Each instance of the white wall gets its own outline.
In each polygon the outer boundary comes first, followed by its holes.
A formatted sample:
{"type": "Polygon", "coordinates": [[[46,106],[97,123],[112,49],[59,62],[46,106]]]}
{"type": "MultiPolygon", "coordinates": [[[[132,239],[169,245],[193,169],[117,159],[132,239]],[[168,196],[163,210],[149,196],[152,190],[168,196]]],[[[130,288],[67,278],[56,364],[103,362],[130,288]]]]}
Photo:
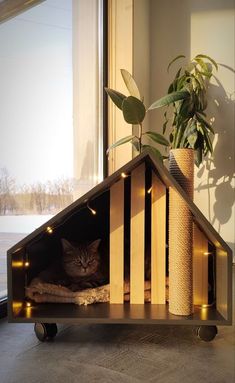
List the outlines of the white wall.
{"type": "MultiPolygon", "coordinates": [[[[177,66],[176,65],[169,76],[166,71],[167,66],[170,60],[179,54],[184,54],[189,58],[199,53],[205,53],[212,57],[219,63],[223,64],[216,75],[217,80],[213,79],[209,94],[208,118],[215,117],[214,129],[216,133],[213,144],[214,152],[212,158],[205,160],[199,169],[195,168],[195,202],[215,228],[234,251],[235,236],[234,191],[234,144],[235,138],[234,129],[234,102],[235,98],[234,79],[235,58],[234,0],[151,0],[150,15],[151,19],[150,28],[151,33],[150,66],[150,98],[151,102],[165,94],[177,66]]],[[[163,110],[159,110],[152,113],[150,119],[151,129],[161,132],[163,110]]]]}

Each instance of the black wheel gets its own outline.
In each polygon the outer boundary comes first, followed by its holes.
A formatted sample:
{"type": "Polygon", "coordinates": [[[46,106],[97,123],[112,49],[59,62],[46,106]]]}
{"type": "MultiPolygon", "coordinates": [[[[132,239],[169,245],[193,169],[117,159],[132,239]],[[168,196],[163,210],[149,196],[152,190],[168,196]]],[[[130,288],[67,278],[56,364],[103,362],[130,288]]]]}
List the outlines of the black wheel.
{"type": "Polygon", "coordinates": [[[205,326],[200,326],[195,329],[196,334],[198,338],[206,342],[208,342],[212,341],[215,337],[217,335],[218,331],[216,326],[209,326],[203,325],[205,326]]]}
{"type": "Polygon", "coordinates": [[[35,323],[34,328],[35,333],[37,338],[41,341],[51,340],[56,336],[57,332],[57,325],[54,323],[35,323]]]}

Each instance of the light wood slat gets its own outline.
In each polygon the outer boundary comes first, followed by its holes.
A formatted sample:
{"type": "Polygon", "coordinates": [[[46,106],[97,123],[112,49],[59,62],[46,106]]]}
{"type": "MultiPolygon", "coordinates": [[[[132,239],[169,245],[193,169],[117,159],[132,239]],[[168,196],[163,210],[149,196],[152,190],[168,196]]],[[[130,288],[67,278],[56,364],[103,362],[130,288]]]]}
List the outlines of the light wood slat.
{"type": "Polygon", "coordinates": [[[193,301],[194,305],[208,304],[208,245],[208,240],[202,231],[194,223],[193,228],[193,286],[193,301]]]}
{"type": "Polygon", "coordinates": [[[144,250],[145,240],[144,222],[145,216],[145,164],[141,164],[141,165],[131,172],[131,224],[130,267],[130,304],[144,304],[144,260],[145,248],[144,250]]]}
{"type": "Polygon", "coordinates": [[[152,189],[151,194],[152,206],[151,221],[152,219],[151,238],[151,304],[165,304],[166,297],[165,294],[166,259],[166,187],[152,171],[152,189]]]}
{"type": "Polygon", "coordinates": [[[226,251],[221,248],[217,248],[216,251],[216,307],[220,314],[226,319],[232,319],[232,312],[231,308],[232,304],[232,295],[230,290],[229,292],[229,287],[231,283],[231,270],[229,270],[228,255],[226,251]]]}
{"type": "Polygon", "coordinates": [[[122,179],[114,184],[110,189],[110,303],[114,303],[118,304],[123,303],[124,297],[124,180],[122,179]]]}

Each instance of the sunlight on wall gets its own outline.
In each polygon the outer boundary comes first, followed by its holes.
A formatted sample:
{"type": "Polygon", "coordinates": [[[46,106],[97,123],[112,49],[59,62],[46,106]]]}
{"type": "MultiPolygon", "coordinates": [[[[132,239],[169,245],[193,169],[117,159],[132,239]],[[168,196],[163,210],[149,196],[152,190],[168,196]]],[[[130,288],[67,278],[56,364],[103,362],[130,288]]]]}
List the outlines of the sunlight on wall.
{"type": "MultiPolygon", "coordinates": [[[[151,0],[150,15],[151,40],[150,59],[151,68],[150,87],[150,101],[152,102],[166,93],[170,82],[175,73],[172,69],[168,75],[166,68],[170,60],[180,54],[184,54],[189,58],[201,53],[209,55],[224,66],[219,66],[219,70],[212,82],[209,93],[207,114],[209,118],[215,116],[214,128],[216,133],[213,141],[214,151],[213,157],[204,162],[199,169],[195,168],[195,192],[194,199],[196,204],[231,248],[235,251],[234,245],[235,241],[234,234],[235,230],[234,193],[234,144],[235,140],[234,131],[234,109],[235,91],[234,87],[235,49],[235,29],[234,0],[176,0],[172,3],[172,0],[151,0]]],[[[163,111],[159,109],[153,112],[150,117],[150,127],[161,134],[163,121],[163,111]]]]}
{"type": "Polygon", "coordinates": [[[207,111],[207,116],[215,118],[214,127],[216,133],[213,142],[214,152],[212,157],[207,161],[205,161],[200,169],[195,168],[195,202],[220,234],[228,243],[234,252],[235,233],[234,220],[235,220],[234,205],[234,190],[235,186],[234,177],[234,144],[235,140],[234,127],[234,107],[235,95],[234,82],[235,54],[234,21],[234,11],[231,9],[222,9],[226,2],[221,1],[221,9],[215,10],[203,10],[203,5],[200,6],[200,11],[197,11],[195,3],[191,15],[191,56],[200,53],[205,53],[212,57],[219,63],[226,66],[220,66],[215,78],[212,79],[212,85],[209,92],[209,105],[207,111]]]}

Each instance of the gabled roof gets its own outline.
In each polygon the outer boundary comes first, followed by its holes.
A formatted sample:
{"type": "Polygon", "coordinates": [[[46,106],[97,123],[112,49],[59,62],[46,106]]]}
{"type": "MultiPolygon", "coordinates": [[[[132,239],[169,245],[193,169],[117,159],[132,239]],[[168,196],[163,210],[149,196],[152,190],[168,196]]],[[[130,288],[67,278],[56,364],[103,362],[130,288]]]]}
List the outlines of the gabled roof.
{"type": "Polygon", "coordinates": [[[122,171],[127,174],[144,162],[148,163],[166,186],[174,189],[180,194],[187,204],[194,218],[194,220],[212,243],[218,248],[222,248],[231,258],[232,254],[231,249],[216,231],[210,223],[193,202],[186,193],[172,176],[167,169],[157,157],[153,155],[151,151],[147,150],[136,157],[96,186],[87,193],[81,197],[34,231],[11,248],[8,252],[11,253],[27,244],[46,231],[48,226],[56,226],[62,222],[68,217],[75,212],[86,206],[88,201],[97,197],[109,189],[116,181],[120,179],[122,171]]]}

